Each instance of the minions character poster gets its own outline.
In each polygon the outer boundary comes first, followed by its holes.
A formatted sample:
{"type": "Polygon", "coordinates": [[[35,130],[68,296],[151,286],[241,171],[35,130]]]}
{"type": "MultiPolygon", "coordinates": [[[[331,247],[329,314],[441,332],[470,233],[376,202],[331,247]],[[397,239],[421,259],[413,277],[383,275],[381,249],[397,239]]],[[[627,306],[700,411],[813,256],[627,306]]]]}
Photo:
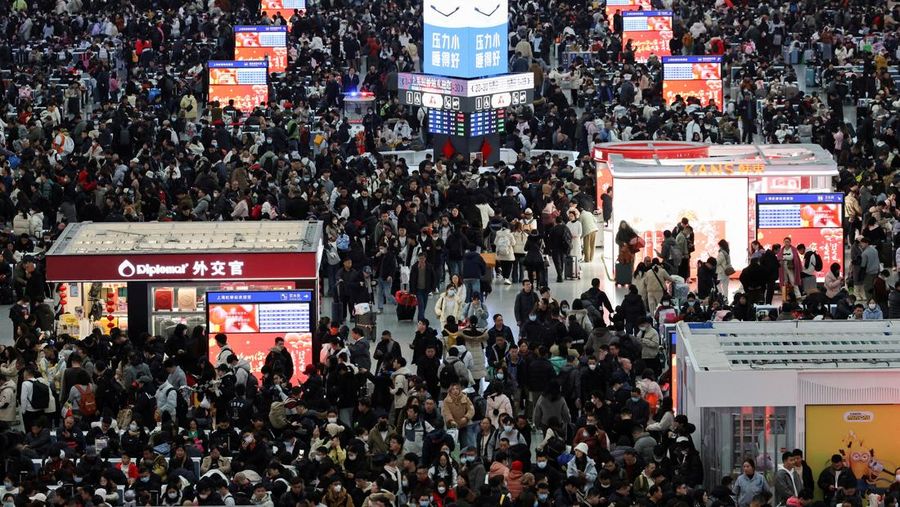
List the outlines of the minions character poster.
{"type": "MultiPolygon", "coordinates": [[[[838,454],[843,457],[845,466],[850,469],[858,480],[861,489],[886,488],[893,482],[895,469],[900,465],[900,439],[896,438],[896,429],[900,423],[900,405],[811,405],[806,407],[806,459],[813,472],[814,477],[818,477],[821,471],[829,465],[831,456],[838,454]]],[[[817,487],[817,495],[821,494],[817,487]]]]}
{"type": "Polygon", "coordinates": [[[428,74],[464,78],[476,78],[508,73],[508,0],[425,0],[423,16],[424,26],[424,72],[428,74]]]}

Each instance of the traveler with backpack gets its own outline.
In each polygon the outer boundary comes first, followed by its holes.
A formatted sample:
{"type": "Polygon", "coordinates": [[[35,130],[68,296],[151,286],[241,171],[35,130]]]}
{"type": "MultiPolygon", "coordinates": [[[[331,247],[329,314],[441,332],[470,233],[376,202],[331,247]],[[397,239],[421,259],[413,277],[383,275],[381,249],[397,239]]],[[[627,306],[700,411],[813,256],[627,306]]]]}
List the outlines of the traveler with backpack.
{"type": "Polygon", "coordinates": [[[39,418],[45,414],[51,414],[55,412],[56,408],[56,404],[51,392],[50,387],[46,380],[40,377],[37,371],[33,367],[29,367],[24,370],[22,386],[19,398],[24,427],[29,430],[39,418]]]}
{"type": "Polygon", "coordinates": [[[497,262],[500,268],[502,281],[506,285],[512,285],[511,277],[514,264],[516,260],[515,252],[516,242],[516,238],[510,230],[508,224],[504,221],[501,225],[500,229],[496,234],[494,240],[494,244],[497,262]]]}
{"type": "Polygon", "coordinates": [[[802,243],[797,248],[798,252],[802,257],[801,284],[801,289],[804,294],[808,294],[811,289],[817,288],[817,273],[823,270],[823,262],[821,256],[815,251],[811,249],[807,249],[802,243]]]}
{"type": "Polygon", "coordinates": [[[161,418],[164,413],[168,413],[173,421],[177,421],[177,407],[178,403],[177,398],[178,398],[177,391],[167,380],[160,385],[155,394],[157,410],[161,418]]]}
{"type": "Polygon", "coordinates": [[[438,377],[441,390],[445,394],[453,384],[459,384],[465,387],[475,384],[470,371],[465,365],[460,355],[460,350],[454,346],[448,350],[448,358],[441,365],[438,372],[438,377]]]}
{"type": "Polygon", "coordinates": [[[64,406],[61,413],[61,417],[74,416],[83,422],[93,421],[96,417],[97,413],[97,404],[95,388],[91,382],[83,385],[77,384],[72,386],[68,396],[68,400],[64,406]]]}

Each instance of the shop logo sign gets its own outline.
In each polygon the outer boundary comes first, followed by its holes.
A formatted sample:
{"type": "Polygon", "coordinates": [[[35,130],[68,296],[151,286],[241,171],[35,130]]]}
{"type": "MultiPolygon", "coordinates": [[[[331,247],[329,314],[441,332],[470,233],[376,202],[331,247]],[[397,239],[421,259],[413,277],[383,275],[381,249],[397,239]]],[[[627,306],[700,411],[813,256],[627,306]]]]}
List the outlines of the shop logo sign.
{"type": "Polygon", "coordinates": [[[844,413],[844,421],[850,423],[871,423],[874,419],[874,413],[869,411],[849,411],[844,413]]]}
{"type": "Polygon", "coordinates": [[[177,265],[143,264],[135,265],[126,259],[118,267],[118,274],[124,278],[129,278],[135,275],[145,275],[151,278],[156,275],[184,275],[189,265],[188,263],[177,265]]]}

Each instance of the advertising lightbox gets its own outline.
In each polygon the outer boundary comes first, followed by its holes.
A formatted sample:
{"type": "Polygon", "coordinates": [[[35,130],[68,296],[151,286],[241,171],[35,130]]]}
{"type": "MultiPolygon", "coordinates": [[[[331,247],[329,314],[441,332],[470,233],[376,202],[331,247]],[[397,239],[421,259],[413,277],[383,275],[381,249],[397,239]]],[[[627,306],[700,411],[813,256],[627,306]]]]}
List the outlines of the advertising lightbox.
{"type": "Polygon", "coordinates": [[[782,243],[788,236],[794,246],[802,244],[819,254],[822,259],[823,269],[817,273],[817,278],[822,281],[832,262],[844,266],[843,212],[843,193],[810,193],[808,194],[756,194],[756,239],[765,246],[782,243]]]}
{"type": "Polygon", "coordinates": [[[666,105],[671,105],[679,94],[682,98],[693,97],[698,98],[703,106],[707,106],[712,99],[720,111],[723,107],[724,99],[722,76],[722,56],[668,56],[662,58],[663,68],[663,95],[666,105]]]}
{"type": "Polygon", "coordinates": [[[280,13],[287,21],[292,17],[295,11],[299,11],[301,15],[305,14],[306,8],[306,0],[261,0],[261,12],[268,18],[271,19],[275,14],[280,13]]]}
{"type": "Polygon", "coordinates": [[[234,26],[235,44],[234,57],[236,61],[253,61],[268,60],[268,69],[270,73],[281,73],[286,71],[288,55],[287,46],[287,26],[234,26]]]}
{"type": "Polygon", "coordinates": [[[607,18],[611,27],[613,25],[614,17],[617,10],[621,14],[628,11],[645,10],[649,11],[653,8],[650,0],[607,0],[606,5],[607,18]]]}
{"type": "Polygon", "coordinates": [[[263,61],[232,61],[208,61],[209,78],[208,97],[209,102],[218,101],[223,107],[228,104],[230,100],[234,100],[234,106],[241,111],[252,111],[256,106],[263,105],[268,102],[268,78],[267,63],[263,61]]]}
{"type": "Polygon", "coordinates": [[[214,365],[219,351],[214,339],[216,334],[223,333],[228,336],[228,343],[238,358],[249,362],[251,372],[258,377],[276,338],[284,337],[285,347],[293,360],[293,376],[290,380],[295,385],[306,380],[304,372],[307,365],[312,364],[312,333],[315,317],[313,291],[307,290],[289,291],[234,291],[206,293],[207,325],[209,340],[209,359],[214,365]]]}
{"type": "Polygon", "coordinates": [[[623,35],[622,39],[623,49],[630,40],[634,53],[635,61],[645,63],[652,54],[660,57],[670,55],[669,43],[673,36],[672,11],[633,11],[623,13],[623,35]]]}
{"type": "Polygon", "coordinates": [[[895,430],[900,419],[900,405],[805,405],[805,459],[816,478],[826,468],[831,466],[831,457],[836,454],[842,457],[846,469],[850,470],[861,488],[885,490],[895,482],[895,470],[900,462],[900,439],[896,439],[895,430]]]}
{"type": "Polygon", "coordinates": [[[465,78],[473,78],[506,73],[508,69],[508,0],[481,0],[460,3],[453,0],[436,0],[425,5],[423,14],[424,28],[424,73],[465,78]]]}

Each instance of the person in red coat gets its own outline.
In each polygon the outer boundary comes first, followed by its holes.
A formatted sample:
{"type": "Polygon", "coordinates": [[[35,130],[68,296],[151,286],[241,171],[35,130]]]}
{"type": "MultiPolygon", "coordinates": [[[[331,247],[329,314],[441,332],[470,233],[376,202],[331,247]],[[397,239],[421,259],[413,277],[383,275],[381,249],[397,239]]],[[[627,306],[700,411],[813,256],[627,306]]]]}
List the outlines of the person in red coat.
{"type": "Polygon", "coordinates": [[[783,291],[789,283],[795,293],[799,298],[799,292],[800,274],[802,271],[801,257],[795,246],[792,246],[790,237],[786,237],[783,242],[783,246],[777,254],[779,263],[779,280],[783,291]]]}

